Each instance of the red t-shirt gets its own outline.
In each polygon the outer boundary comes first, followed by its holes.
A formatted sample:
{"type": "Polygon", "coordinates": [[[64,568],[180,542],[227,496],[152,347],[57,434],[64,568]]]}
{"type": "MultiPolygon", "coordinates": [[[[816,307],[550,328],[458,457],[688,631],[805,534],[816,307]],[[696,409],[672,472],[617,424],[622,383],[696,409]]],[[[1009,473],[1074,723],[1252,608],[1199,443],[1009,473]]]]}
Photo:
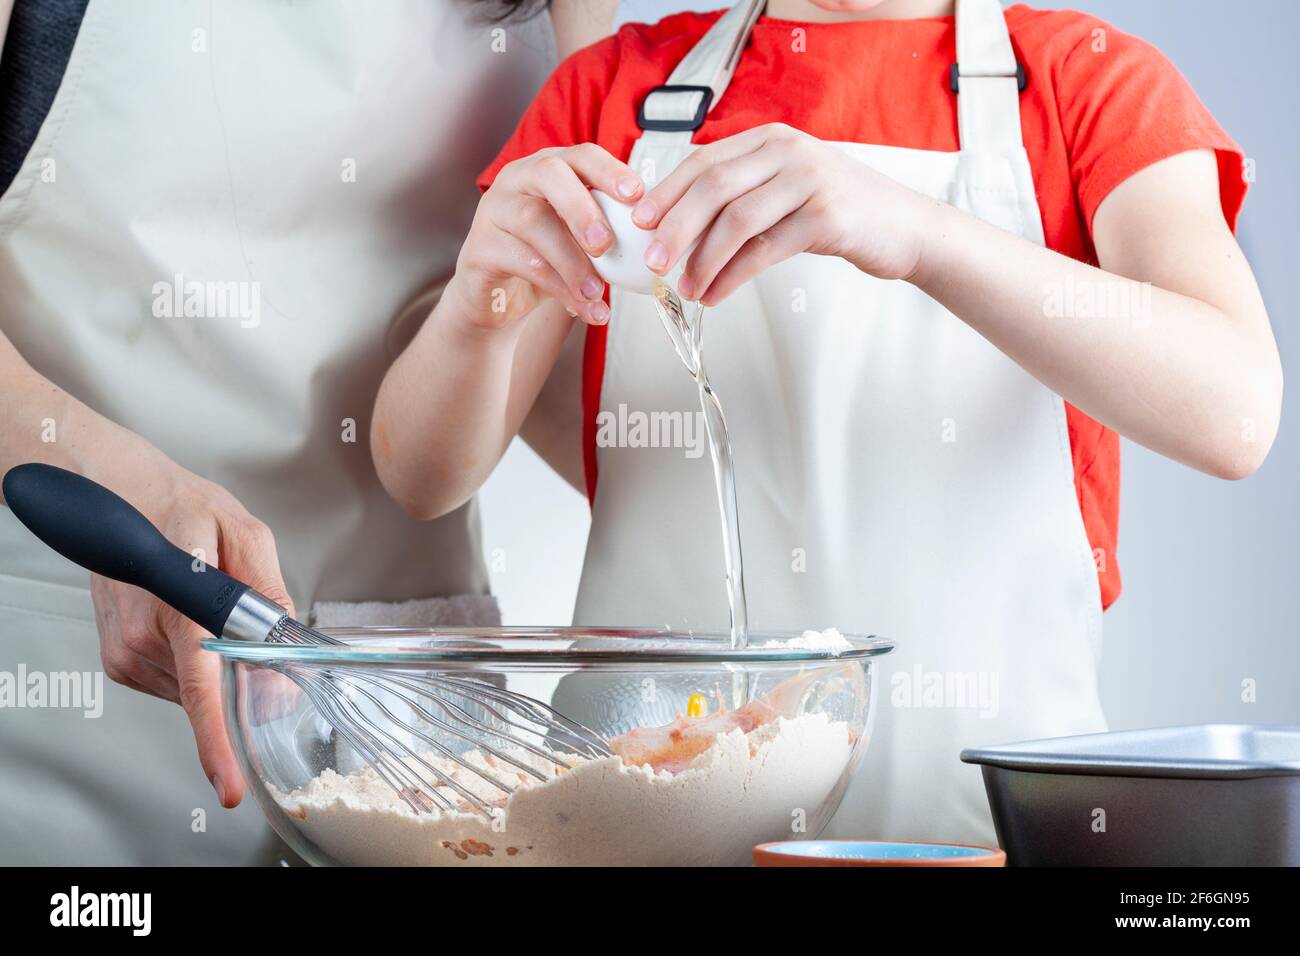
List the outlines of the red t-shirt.
{"type": "MultiPolygon", "coordinates": [[[[1020,4],[1005,11],[1013,46],[1029,80],[1020,100],[1024,144],[1030,159],[1047,247],[1082,261],[1097,262],[1089,230],[1097,207],[1116,185],[1156,161],[1191,149],[1212,148],[1218,153],[1223,214],[1233,228],[1246,191],[1241,150],[1214,120],[1176,68],[1153,47],[1091,16],[1072,11],[1039,11],[1020,4]]],[[[730,85],[694,138],[705,144],[769,122],[782,122],[823,139],[944,151],[959,149],[955,96],[949,89],[949,68],[955,57],[955,22],[949,17],[811,24],[760,17],[730,85]]],[[[626,24],[615,35],[576,53],[557,68],[494,163],[479,178],[485,190],[505,163],[550,146],[595,142],[625,161],[639,135],[636,112],[646,93],[661,83],[721,13],[673,15],[654,25],[626,24]]],[[[1066,404],[1078,499],[1089,539],[1096,553],[1104,607],[1120,594],[1120,578],[1115,556],[1118,520],[1119,443],[1117,434],[1066,404]]],[[[584,404],[588,418],[586,459],[589,494],[595,489],[594,422],[603,372],[605,328],[588,329],[584,375],[584,404]]]]}

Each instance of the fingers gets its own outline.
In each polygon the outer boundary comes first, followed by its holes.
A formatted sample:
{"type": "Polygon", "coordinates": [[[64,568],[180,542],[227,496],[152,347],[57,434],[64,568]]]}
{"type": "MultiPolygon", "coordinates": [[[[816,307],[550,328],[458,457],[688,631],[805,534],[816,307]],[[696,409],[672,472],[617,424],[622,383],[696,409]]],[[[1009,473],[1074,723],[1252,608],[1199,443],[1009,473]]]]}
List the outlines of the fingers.
{"type": "Polygon", "coordinates": [[[134,690],[177,703],[179,695],[171,649],[158,628],[156,610],[160,604],[145,592],[93,574],[91,586],[104,673],[111,680],[134,690]]]}
{"type": "Polygon", "coordinates": [[[172,678],[173,685],[175,673],[171,649],[158,623],[158,611],[163,605],[144,591],[92,574],[91,589],[102,656],[107,668],[111,664],[117,673],[134,680],[137,659],[172,678]]]}
{"type": "Polygon", "coordinates": [[[175,677],[138,657],[119,658],[111,655],[103,655],[104,674],[111,680],[130,689],[174,703],[180,703],[179,686],[175,677]]]}
{"type": "Polygon", "coordinates": [[[294,614],[293,602],[284,583],[273,534],[265,524],[247,513],[230,515],[216,514],[220,564],[221,570],[244,583],[294,614]]]}
{"type": "MultiPolygon", "coordinates": [[[[559,300],[570,313],[596,326],[609,320],[609,308],[604,302],[605,287],[590,260],[603,254],[614,244],[613,231],[589,190],[598,189],[619,200],[634,201],[645,192],[641,179],[626,165],[595,144],[543,150],[505,166],[486,195],[462,255],[461,265],[477,279],[472,285],[484,294],[499,294],[499,278],[523,279],[539,293],[559,300]]],[[[506,325],[531,310],[488,308],[472,310],[481,326],[506,325]]]]}
{"type": "MultiPolygon", "coordinates": [[[[530,287],[563,304],[570,313],[593,325],[603,324],[609,317],[608,307],[599,299],[588,301],[576,298],[565,279],[530,245],[505,232],[496,232],[484,255],[483,262],[490,270],[520,278],[530,287]]],[[[600,282],[598,296],[605,287],[600,282]]],[[[501,314],[501,318],[504,322],[508,316],[501,314]]]]}
{"type": "Polygon", "coordinates": [[[723,300],[743,284],[757,276],[766,269],[811,247],[815,241],[813,222],[810,218],[798,214],[785,218],[773,227],[750,238],[722,269],[699,300],[708,307],[723,300]]]}
{"type": "Polygon", "coordinates": [[[584,184],[592,188],[600,190],[610,196],[625,202],[633,202],[643,193],[644,185],[640,177],[628,166],[597,145],[588,143],[562,149],[563,157],[584,184]]]}
{"type": "Polygon", "coordinates": [[[661,182],[654,186],[634,209],[632,218],[637,225],[647,229],[656,228],[662,218],[685,194],[694,182],[711,168],[761,148],[772,134],[771,129],[764,125],[697,148],[661,182]]]}
{"type": "Polygon", "coordinates": [[[179,683],[176,677],[172,674],[147,661],[141,661],[139,667],[139,673],[136,679],[139,685],[136,689],[144,689],[152,695],[176,704],[180,703],[179,683]]]}
{"type": "MultiPolygon", "coordinates": [[[[191,722],[200,761],[223,807],[235,807],[242,798],[244,781],[225,727],[222,708],[220,658],[199,646],[206,632],[168,608],[160,613],[160,628],[167,636],[175,664],[179,700],[191,722]]],[[[284,583],[273,535],[267,526],[239,508],[213,514],[215,543],[203,553],[218,556],[212,563],[294,614],[293,602],[284,583]]]]}
{"type": "Polygon", "coordinates": [[[724,206],[692,253],[677,284],[679,293],[689,300],[707,291],[716,277],[749,241],[771,229],[787,217],[797,213],[809,196],[807,186],[794,176],[779,175],[757,188],[746,192],[724,206]]]}
{"type": "Polygon", "coordinates": [[[190,720],[201,764],[222,805],[228,808],[236,807],[242,798],[244,782],[224,725],[220,688],[220,657],[201,649],[199,642],[205,635],[201,629],[187,621],[181,622],[179,616],[172,638],[178,677],[179,699],[190,720]]]}
{"type": "MultiPolygon", "coordinates": [[[[718,299],[716,281],[737,252],[787,218],[797,213],[814,193],[822,146],[809,136],[782,124],[770,124],[697,148],[664,181],[653,187],[631,214],[637,226],[656,229],[654,239],[647,248],[646,265],[661,276],[671,272],[689,253],[689,258],[677,282],[677,291],[686,299],[718,299]]],[[[796,233],[783,228],[775,235],[790,236],[796,233]]],[[[767,250],[768,236],[755,245],[767,250]]],[[[758,261],[752,251],[747,261],[758,261]]]]}
{"type": "Polygon", "coordinates": [[[558,297],[569,309],[588,321],[598,324],[608,318],[608,311],[601,299],[605,288],[587,255],[574,240],[549,203],[536,198],[521,195],[512,198],[492,212],[492,221],[498,231],[488,238],[479,254],[484,262],[502,262],[503,256],[520,270],[506,273],[526,277],[526,273],[549,275],[551,269],[562,281],[563,289],[558,297]],[[527,247],[528,253],[503,240],[506,235],[527,247]],[[544,250],[544,267],[532,261],[541,254],[537,250],[544,250]]]}
{"type": "MultiPolygon", "coordinates": [[[[220,687],[220,658],[200,648],[199,642],[208,636],[204,630],[171,608],[161,604],[157,612],[157,629],[170,646],[177,683],[177,696],[190,721],[200,762],[223,807],[235,807],[243,797],[243,778],[223,723],[220,687]]],[[[191,511],[182,517],[172,540],[186,551],[202,555],[205,563],[223,569],[277,601],[289,601],[279,574],[272,536],[231,499],[224,506],[233,509],[224,519],[221,512],[201,514],[191,511]],[[272,575],[266,574],[265,559],[256,555],[268,548],[278,570],[272,575]],[[231,561],[226,549],[240,556],[241,562],[231,561]],[[201,524],[192,523],[201,517],[201,524]]],[[[202,564],[197,564],[194,573],[206,573],[202,564]]]]}
{"type": "MultiPolygon", "coordinates": [[[[660,219],[654,238],[646,253],[646,265],[659,274],[667,274],[703,235],[711,236],[721,228],[748,225],[744,220],[737,220],[735,208],[754,204],[750,197],[780,174],[780,166],[773,155],[761,149],[711,166],[696,178],[677,202],[660,219]]],[[[688,269],[682,279],[699,279],[694,269],[688,269]]],[[[733,251],[754,232],[734,240],[733,251]]],[[[693,297],[679,282],[678,291],[687,298],[693,297]]],[[[695,288],[705,289],[706,283],[696,283],[695,288]]],[[[698,255],[692,255],[692,262],[698,262],[698,255]]]]}
{"type": "Polygon", "coordinates": [[[591,196],[589,186],[623,201],[633,201],[643,193],[643,183],[627,166],[593,143],[538,154],[528,166],[518,185],[522,193],[544,201],[553,207],[579,247],[592,257],[602,255],[613,243],[613,234],[605,217],[591,196]]]}
{"type": "MultiPolygon", "coordinates": [[[[219,658],[199,647],[206,632],[144,591],[92,575],[91,586],[106,676],[123,686],[181,704],[190,719],[201,764],[223,806],[235,807],[242,798],[244,782],[223,721],[219,658]]],[[[205,563],[220,566],[292,612],[292,604],[281,575],[273,537],[266,527],[244,511],[230,495],[215,485],[197,480],[189,482],[153,520],[174,544],[196,556],[195,573],[205,573],[205,563]]]]}

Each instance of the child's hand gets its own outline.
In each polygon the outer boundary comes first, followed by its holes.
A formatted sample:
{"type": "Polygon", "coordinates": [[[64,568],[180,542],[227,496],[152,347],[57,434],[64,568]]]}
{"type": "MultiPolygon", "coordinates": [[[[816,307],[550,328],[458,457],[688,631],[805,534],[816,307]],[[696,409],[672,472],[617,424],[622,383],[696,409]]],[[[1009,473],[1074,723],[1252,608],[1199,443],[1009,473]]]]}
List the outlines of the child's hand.
{"type": "Polygon", "coordinates": [[[569,147],[544,149],[505,166],[480,201],[472,227],[459,255],[456,274],[447,290],[459,296],[460,311],[474,327],[503,328],[531,312],[543,299],[554,298],[587,323],[600,325],[609,320],[609,309],[602,300],[605,285],[596,274],[588,257],[603,254],[613,241],[612,231],[588,189],[592,187],[624,201],[634,201],[644,192],[641,180],[630,168],[593,143],[569,147]]]}
{"type": "Polygon", "coordinates": [[[869,274],[882,278],[905,278],[914,273],[920,258],[927,214],[936,204],[813,137],[782,124],[770,124],[698,148],[644,198],[632,214],[637,226],[656,229],[655,240],[647,250],[646,264],[659,275],[667,274],[696,239],[700,240],[677,284],[681,296],[713,305],[770,266],[801,252],[841,256],[869,274]]]}

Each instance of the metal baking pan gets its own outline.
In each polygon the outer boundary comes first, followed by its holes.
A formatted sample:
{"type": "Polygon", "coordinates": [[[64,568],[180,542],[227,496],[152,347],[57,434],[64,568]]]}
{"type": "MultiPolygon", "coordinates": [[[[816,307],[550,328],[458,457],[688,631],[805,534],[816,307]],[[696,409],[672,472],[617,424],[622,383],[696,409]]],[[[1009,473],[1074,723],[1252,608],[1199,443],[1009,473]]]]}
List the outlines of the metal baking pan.
{"type": "Polygon", "coordinates": [[[1151,866],[1252,865],[1300,866],[1300,726],[1201,725],[1056,738],[963,750],[961,760],[981,766],[998,838],[1010,865],[1146,865],[1151,866]]]}

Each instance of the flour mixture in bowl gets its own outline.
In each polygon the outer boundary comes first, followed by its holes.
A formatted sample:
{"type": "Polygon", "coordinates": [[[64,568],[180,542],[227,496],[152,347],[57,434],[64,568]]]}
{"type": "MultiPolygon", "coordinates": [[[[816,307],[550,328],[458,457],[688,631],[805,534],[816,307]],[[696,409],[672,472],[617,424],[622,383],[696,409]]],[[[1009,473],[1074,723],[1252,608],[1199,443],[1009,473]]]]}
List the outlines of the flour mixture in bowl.
{"type": "MultiPolygon", "coordinates": [[[[745,733],[739,726],[715,737],[704,750],[675,770],[630,764],[621,756],[597,759],[569,758],[577,765],[544,784],[530,785],[526,776],[492,822],[474,810],[416,813],[370,768],[343,775],[328,769],[302,789],[278,797],[286,815],[296,820],[306,836],[336,859],[358,865],[709,865],[746,863],[743,847],[752,847],[772,833],[789,833],[797,817],[815,813],[834,790],[854,744],[848,725],[819,713],[779,719],[745,733]]],[[[433,760],[463,785],[473,785],[476,779],[457,766],[433,760]]],[[[502,772],[491,757],[477,754],[471,759],[486,772],[502,772]]]]}
{"type": "Polygon", "coordinates": [[[866,743],[871,703],[871,658],[891,648],[886,641],[825,635],[761,635],[755,647],[733,651],[727,635],[685,636],[663,631],[494,631],[334,632],[350,643],[344,648],[219,649],[224,655],[229,720],[257,799],[278,832],[311,862],[327,864],[437,866],[601,865],[746,865],[757,843],[817,834],[833,813],[866,743]],[[408,759],[420,764],[421,778],[444,783],[427,795],[400,791],[330,733],[328,723],[279,676],[287,669],[309,667],[385,668],[391,672],[407,674],[464,672],[556,707],[555,688],[564,683],[564,701],[601,698],[618,704],[577,716],[607,741],[611,756],[581,756],[540,737],[527,750],[445,745],[417,748],[408,759]],[[732,707],[736,674],[743,674],[750,699],[732,707]],[[514,764],[540,771],[540,780],[514,764]]]}

